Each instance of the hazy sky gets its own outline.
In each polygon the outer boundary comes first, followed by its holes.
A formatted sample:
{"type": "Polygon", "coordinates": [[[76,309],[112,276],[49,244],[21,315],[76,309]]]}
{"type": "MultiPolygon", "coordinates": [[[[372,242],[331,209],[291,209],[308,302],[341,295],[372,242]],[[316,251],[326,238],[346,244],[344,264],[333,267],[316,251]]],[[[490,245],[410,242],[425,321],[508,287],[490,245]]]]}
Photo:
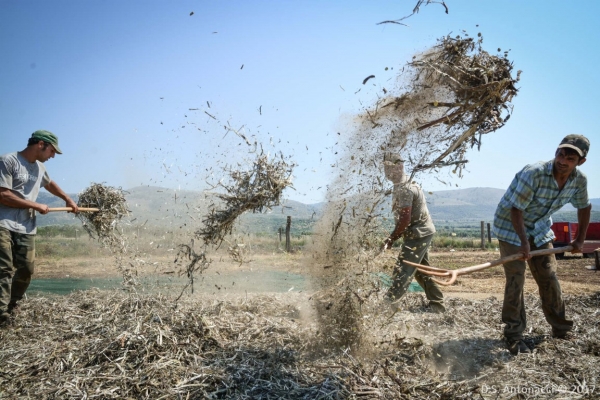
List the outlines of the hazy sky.
{"type": "Polygon", "coordinates": [[[144,184],[194,190],[204,188],[207,176],[212,183],[222,177],[221,166],[254,158],[244,139],[223,127],[228,125],[272,154],[279,151],[295,160],[294,189],[286,191],[284,197],[308,203],[322,201],[343,141],[348,135],[343,121],[374,101],[383,88],[394,83],[396,73],[416,53],[434,45],[437,38],[465,30],[472,36],[482,32],[486,51],[507,50],[516,70],[523,70],[512,116],[505,127],[484,137],[481,152],[471,151],[465,175],[461,180],[444,170],[438,178],[453,184],[447,187],[429,175],[422,178],[423,187],[431,191],[473,187],[507,188],[517,171],[530,162],[551,159],[560,140],[568,133],[585,134],[592,142],[590,154],[582,170],[589,176],[591,197],[600,197],[600,142],[598,113],[600,33],[596,26],[600,2],[447,0],[449,15],[440,4],[430,4],[404,22],[410,26],[376,23],[409,15],[417,1],[344,0],[334,1],[99,1],[0,0],[0,154],[23,149],[33,130],[46,129],[58,134],[64,154],[46,162],[51,177],[69,193],[77,193],[95,182],[128,188],[144,184]],[[376,76],[363,86],[363,79],[372,74],[376,76]]]}

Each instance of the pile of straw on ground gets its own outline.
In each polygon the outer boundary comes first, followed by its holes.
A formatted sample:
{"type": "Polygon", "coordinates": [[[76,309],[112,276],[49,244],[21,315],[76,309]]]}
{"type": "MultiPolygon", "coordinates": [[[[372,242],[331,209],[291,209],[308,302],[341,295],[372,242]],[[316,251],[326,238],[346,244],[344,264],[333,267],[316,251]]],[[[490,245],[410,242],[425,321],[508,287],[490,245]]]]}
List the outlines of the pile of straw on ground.
{"type": "Polygon", "coordinates": [[[592,398],[599,382],[598,302],[600,295],[567,297],[567,312],[575,321],[576,340],[551,339],[537,297],[528,296],[526,300],[529,326],[533,329],[525,341],[536,347],[533,354],[513,357],[507,351],[501,338],[501,302],[492,298],[478,301],[447,299],[448,313],[442,314],[428,313],[422,294],[408,294],[402,301],[403,310],[390,319],[377,303],[365,304],[364,323],[372,332],[359,348],[351,350],[327,346],[321,332],[299,312],[298,299],[284,295],[260,296],[228,300],[190,298],[174,307],[172,299],[159,295],[138,295],[90,290],[56,298],[31,298],[23,302],[13,325],[0,331],[0,398],[77,399],[197,399],[201,398],[254,399],[280,398],[291,399],[325,399],[370,398],[399,399],[592,398]]]}

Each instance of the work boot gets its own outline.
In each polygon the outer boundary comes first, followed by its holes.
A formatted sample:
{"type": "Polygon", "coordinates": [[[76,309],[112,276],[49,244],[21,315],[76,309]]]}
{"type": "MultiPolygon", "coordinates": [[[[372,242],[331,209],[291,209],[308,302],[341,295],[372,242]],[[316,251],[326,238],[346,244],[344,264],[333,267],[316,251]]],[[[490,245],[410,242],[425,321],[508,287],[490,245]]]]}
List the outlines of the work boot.
{"type": "Polygon", "coordinates": [[[565,340],[571,340],[575,339],[575,338],[574,334],[570,331],[554,331],[553,329],[552,333],[552,337],[555,338],[565,340]]]}
{"type": "Polygon", "coordinates": [[[531,350],[526,344],[523,340],[519,339],[515,340],[511,340],[507,342],[507,347],[509,351],[512,355],[516,355],[520,353],[531,353],[531,350]]]}
{"type": "Polygon", "coordinates": [[[7,307],[7,312],[14,315],[19,308],[19,307],[18,303],[14,302],[10,302],[7,307]]]}
{"type": "Polygon", "coordinates": [[[430,302],[429,304],[429,308],[430,308],[432,312],[437,313],[444,313],[446,310],[445,305],[444,307],[443,303],[434,302],[430,302]]]}
{"type": "Polygon", "coordinates": [[[11,320],[10,316],[7,312],[3,312],[1,313],[0,314],[0,328],[10,325],[11,320]]]}

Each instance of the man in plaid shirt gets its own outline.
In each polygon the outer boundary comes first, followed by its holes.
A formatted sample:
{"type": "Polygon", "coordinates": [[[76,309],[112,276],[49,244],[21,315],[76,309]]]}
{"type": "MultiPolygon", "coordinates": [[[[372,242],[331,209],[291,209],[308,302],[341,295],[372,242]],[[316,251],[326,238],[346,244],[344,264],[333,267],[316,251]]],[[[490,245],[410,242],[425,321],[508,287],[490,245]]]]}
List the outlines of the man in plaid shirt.
{"type": "Polygon", "coordinates": [[[505,263],[504,268],[506,279],[502,318],[505,325],[504,332],[509,351],[513,354],[530,353],[531,349],[523,340],[523,333],[526,327],[526,319],[523,290],[527,263],[539,288],[543,312],[547,321],[552,327],[552,337],[566,339],[574,323],[565,317],[565,306],[560,285],[556,275],[557,264],[554,254],[532,257],[530,251],[551,248],[554,235],[551,229],[552,222],[551,215],[569,202],[578,210],[577,214],[579,226],[577,238],[571,243],[574,253],[581,252],[589,223],[591,212],[591,205],[588,197],[586,176],[576,168],[585,162],[590,143],[586,137],[579,135],[568,135],[562,140],[557,149],[553,160],[527,165],[517,174],[498,205],[494,219],[494,231],[499,241],[500,253],[503,258],[518,253],[523,255],[523,259],[505,263]]]}

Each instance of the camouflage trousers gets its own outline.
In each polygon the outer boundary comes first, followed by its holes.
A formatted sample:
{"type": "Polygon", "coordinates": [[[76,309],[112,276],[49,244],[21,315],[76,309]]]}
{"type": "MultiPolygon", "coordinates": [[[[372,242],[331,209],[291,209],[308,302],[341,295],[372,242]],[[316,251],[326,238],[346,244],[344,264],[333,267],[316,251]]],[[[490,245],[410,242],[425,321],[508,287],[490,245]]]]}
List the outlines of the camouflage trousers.
{"type": "Polygon", "coordinates": [[[0,228],[0,314],[7,311],[9,303],[13,304],[22,299],[30,283],[34,270],[35,248],[35,235],[21,234],[10,231],[4,228],[0,228]]]}
{"type": "MultiPolygon", "coordinates": [[[[502,316],[502,320],[505,325],[504,330],[504,336],[509,340],[521,339],[526,327],[526,316],[524,300],[524,288],[526,264],[528,264],[533,277],[538,285],[542,308],[546,321],[552,326],[553,334],[560,335],[572,330],[573,322],[565,318],[565,306],[562,295],[562,291],[556,275],[557,265],[555,255],[549,255],[533,257],[527,261],[520,260],[509,262],[503,265],[506,279],[502,316]]],[[[499,240],[501,257],[505,257],[519,252],[520,247],[499,240]]],[[[547,243],[538,247],[530,240],[531,251],[536,250],[553,248],[552,243],[547,243]]]]}
{"type": "Polygon", "coordinates": [[[428,251],[434,235],[431,235],[420,238],[410,239],[405,239],[399,256],[394,269],[392,285],[386,295],[392,300],[400,299],[407,291],[413,278],[415,279],[424,290],[427,298],[432,303],[437,303],[443,306],[443,295],[438,285],[432,280],[430,276],[418,272],[416,268],[404,264],[403,260],[429,266],[428,251]]]}

